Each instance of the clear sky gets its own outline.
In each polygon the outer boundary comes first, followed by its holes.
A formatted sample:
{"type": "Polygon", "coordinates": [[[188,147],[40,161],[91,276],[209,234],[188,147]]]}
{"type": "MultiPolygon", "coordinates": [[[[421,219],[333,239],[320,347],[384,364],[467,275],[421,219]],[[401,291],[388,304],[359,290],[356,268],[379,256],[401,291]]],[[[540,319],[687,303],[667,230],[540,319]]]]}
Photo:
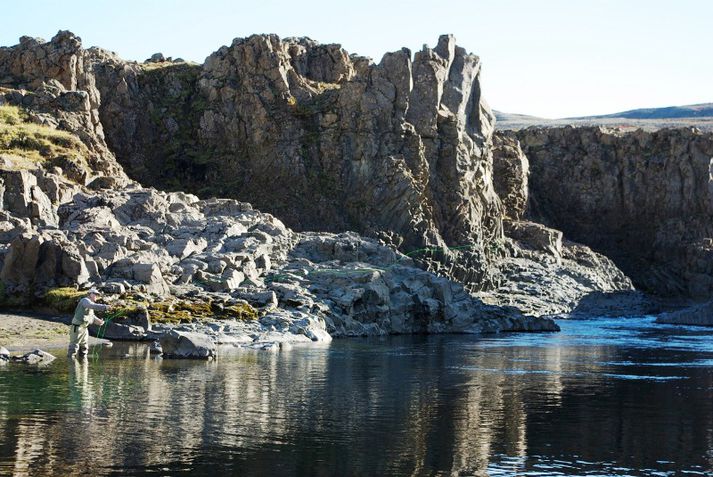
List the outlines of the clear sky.
{"type": "Polygon", "coordinates": [[[324,43],[341,43],[349,52],[370,56],[378,62],[384,53],[405,46],[417,51],[424,43],[434,45],[440,33],[453,33],[461,46],[480,56],[483,62],[483,93],[493,109],[549,117],[561,117],[608,113],[635,108],[713,102],[713,0],[477,0],[437,1],[371,0],[348,2],[313,0],[278,1],[178,0],[92,0],[38,1],[2,0],[1,46],[15,45],[22,34],[50,39],[59,29],[68,29],[82,37],[84,46],[102,46],[127,59],[144,60],[155,52],[199,62],[231,39],[257,33],[276,33],[282,36],[307,36],[324,43]]]}

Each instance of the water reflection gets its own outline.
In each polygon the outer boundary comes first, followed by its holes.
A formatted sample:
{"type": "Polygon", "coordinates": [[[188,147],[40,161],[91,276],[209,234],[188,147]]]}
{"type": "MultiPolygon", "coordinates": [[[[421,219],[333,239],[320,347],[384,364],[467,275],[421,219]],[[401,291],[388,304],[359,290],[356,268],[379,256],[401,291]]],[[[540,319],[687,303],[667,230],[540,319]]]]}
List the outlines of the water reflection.
{"type": "MultiPolygon", "coordinates": [[[[548,474],[581,475],[587,473],[645,475],[668,471],[710,472],[713,467],[713,375],[710,352],[640,346],[645,322],[629,322],[633,346],[618,334],[591,344],[592,337],[581,330],[590,324],[570,324],[561,335],[541,335],[536,344],[532,335],[514,335],[491,339],[452,336],[392,338],[384,341],[342,340],[327,348],[296,348],[282,353],[242,353],[213,362],[167,361],[152,358],[143,345],[118,345],[84,361],[59,361],[50,367],[31,370],[15,367],[0,370],[0,474],[22,475],[139,474],[344,475],[477,475],[548,474]],[[590,344],[577,343],[584,336],[590,344]]],[[[685,337],[705,341],[709,337],[688,332],[685,337]]]]}

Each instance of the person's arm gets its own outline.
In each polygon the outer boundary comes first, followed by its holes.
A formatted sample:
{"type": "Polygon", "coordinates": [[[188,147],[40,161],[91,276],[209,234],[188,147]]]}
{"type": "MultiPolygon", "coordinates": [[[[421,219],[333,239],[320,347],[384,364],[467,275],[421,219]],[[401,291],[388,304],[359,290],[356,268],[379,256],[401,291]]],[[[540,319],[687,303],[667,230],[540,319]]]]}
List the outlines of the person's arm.
{"type": "Polygon", "coordinates": [[[87,298],[82,299],[84,300],[83,306],[88,309],[90,309],[96,311],[106,311],[110,308],[109,307],[108,305],[96,303],[87,298]]]}
{"type": "Polygon", "coordinates": [[[93,324],[99,326],[100,326],[104,325],[105,321],[99,318],[95,317],[93,319],[93,324]]]}

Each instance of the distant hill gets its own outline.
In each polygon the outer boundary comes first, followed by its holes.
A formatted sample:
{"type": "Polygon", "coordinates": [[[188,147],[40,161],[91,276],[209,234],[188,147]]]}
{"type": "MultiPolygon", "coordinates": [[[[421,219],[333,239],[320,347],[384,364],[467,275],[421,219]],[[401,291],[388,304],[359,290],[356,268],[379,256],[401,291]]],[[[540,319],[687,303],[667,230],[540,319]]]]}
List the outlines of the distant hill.
{"type": "Polygon", "coordinates": [[[696,127],[705,131],[713,131],[713,103],[702,103],[700,104],[654,108],[646,108],[630,110],[611,114],[554,119],[547,119],[534,116],[494,111],[496,118],[496,128],[500,130],[525,128],[531,126],[555,127],[568,125],[581,126],[601,125],[622,128],[641,128],[647,130],[676,127],[696,127]]]}
{"type": "Polygon", "coordinates": [[[637,119],[664,119],[687,118],[692,118],[713,117],[713,103],[703,103],[691,105],[666,107],[658,108],[646,108],[630,110],[611,114],[603,115],[565,118],[568,119],[584,120],[591,119],[616,118],[637,119]]]}
{"type": "Polygon", "coordinates": [[[546,121],[546,119],[540,117],[528,115],[511,113],[507,113],[495,110],[493,110],[494,113],[498,122],[502,121],[506,122],[515,121],[546,121]]]}

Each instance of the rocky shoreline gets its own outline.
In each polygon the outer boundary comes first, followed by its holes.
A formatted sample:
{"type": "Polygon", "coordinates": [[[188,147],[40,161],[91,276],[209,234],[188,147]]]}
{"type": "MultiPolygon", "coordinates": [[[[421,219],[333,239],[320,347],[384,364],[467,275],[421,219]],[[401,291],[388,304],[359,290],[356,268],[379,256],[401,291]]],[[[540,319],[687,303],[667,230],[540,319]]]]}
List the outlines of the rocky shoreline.
{"type": "MultiPolygon", "coordinates": [[[[494,134],[492,113],[480,94],[480,59],[457,46],[452,36],[442,36],[435,47],[412,54],[406,49],[385,55],[379,64],[347,53],[337,45],[322,45],[307,39],[281,39],[271,35],[255,35],[219,49],[201,65],[165,61],[127,62],[99,48],[84,49],[78,36],[61,31],[49,42],[24,36],[17,46],[0,48],[0,307],[41,306],[68,313],[88,286],[100,287],[114,310],[107,328],[93,331],[112,339],[160,341],[165,355],[213,357],[217,344],[264,349],[299,343],[324,343],[338,337],[418,333],[484,333],[558,330],[551,316],[575,312],[588,302],[590,313],[652,309],[648,297],[636,292],[631,279],[609,258],[572,239],[569,226],[547,211],[548,200],[557,196],[558,163],[538,149],[537,132],[494,134]],[[274,213],[257,211],[246,199],[274,213]]],[[[693,247],[699,275],[707,270],[705,250],[693,247]]],[[[586,234],[575,235],[582,243],[601,244],[586,234]]],[[[596,208],[586,219],[596,223],[596,208]]]]}
{"type": "MultiPolygon", "coordinates": [[[[523,315],[517,309],[486,305],[467,292],[461,284],[416,267],[412,259],[388,247],[355,234],[294,233],[270,215],[254,211],[249,205],[228,199],[203,201],[189,194],[160,192],[133,184],[122,189],[75,193],[72,200],[55,209],[41,210],[35,222],[12,215],[21,231],[15,230],[1,271],[7,296],[20,300],[36,289],[45,290],[44,300],[66,292],[70,308],[80,294],[67,286],[97,286],[106,293],[105,301],[122,311],[103,332],[109,339],[165,339],[172,331],[200,333],[216,342],[248,343],[256,347],[270,347],[276,342],[329,342],[333,336],[360,336],[399,333],[449,332],[474,333],[520,330],[556,330],[556,325],[549,319],[523,315]],[[199,314],[205,319],[221,316],[226,323],[206,321],[204,325],[159,323],[157,328],[151,321],[192,321],[199,314]],[[56,216],[59,222],[42,225],[56,216]]],[[[4,190],[9,204],[26,200],[30,205],[43,190],[36,186],[4,190]],[[29,188],[35,195],[21,198],[14,195],[29,188]]],[[[19,182],[33,176],[25,171],[4,170],[0,173],[19,182]]],[[[65,185],[57,175],[55,184],[65,185]]]]}

